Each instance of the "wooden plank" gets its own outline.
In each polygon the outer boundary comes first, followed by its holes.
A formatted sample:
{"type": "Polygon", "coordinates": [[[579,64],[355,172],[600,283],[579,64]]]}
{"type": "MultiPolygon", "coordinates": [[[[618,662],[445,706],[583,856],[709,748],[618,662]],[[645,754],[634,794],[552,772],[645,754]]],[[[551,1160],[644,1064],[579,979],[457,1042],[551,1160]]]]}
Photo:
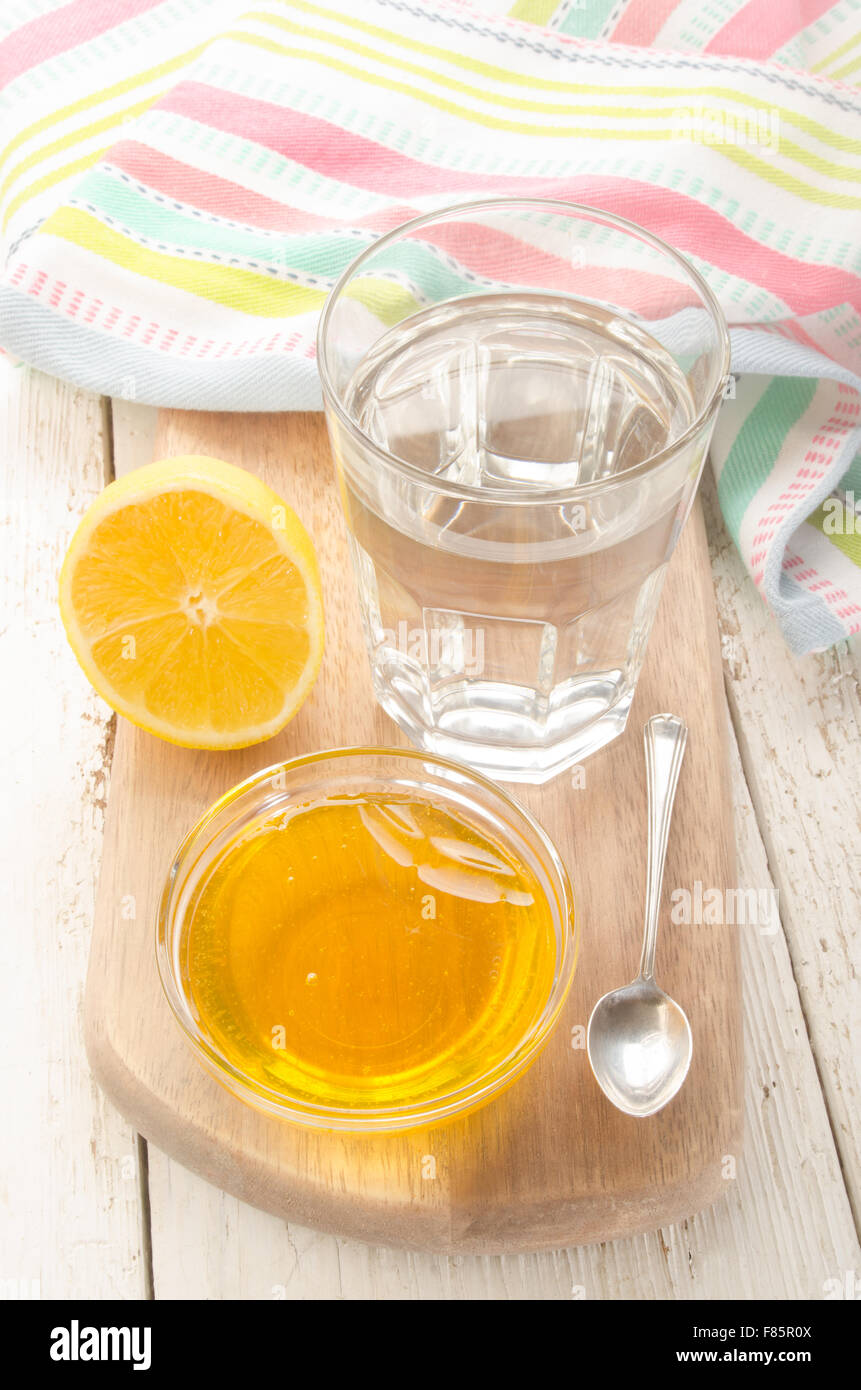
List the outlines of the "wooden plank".
{"type": "Polygon", "coordinates": [[[3,1296],[145,1298],[148,1286],[142,1239],[142,1188],[136,1135],[95,1087],[83,1050],[81,1004],[109,780],[114,720],[87,684],[66,643],[56,604],[56,577],[72,528],[110,473],[101,400],[0,357],[4,519],[2,699],[4,806],[0,848],[3,886],[2,973],[9,985],[0,1022],[3,1058],[3,1125],[0,1129],[3,1296]]]}
{"type": "MultiPolygon", "coordinates": [[[[778,922],[776,933],[744,929],[741,944],[745,1031],[745,1149],[734,1179],[728,1178],[726,1199],[688,1221],[633,1239],[529,1255],[450,1257],[365,1246],[278,1220],[210,1186],[159,1150],[150,1149],[150,1189],[155,1289],[159,1298],[262,1299],[470,1299],[821,1299],[828,1279],[845,1280],[846,1271],[861,1269],[861,1257],[783,932],[778,922]]],[[[734,740],[732,763],[740,885],[759,890],[772,888],[765,855],[734,740]]]]}
{"type": "Polygon", "coordinates": [[[857,870],[861,822],[859,732],[861,728],[861,653],[856,643],[798,659],[789,653],[722,523],[710,477],[705,488],[728,694],[743,763],[780,904],[801,1001],[857,1223],[861,1225],[861,1085],[858,1072],[859,970],[858,922],[861,918],[861,882],[857,870]]]}
{"type": "MultiPolygon", "coordinates": [[[[634,715],[632,733],[589,764],[587,796],[559,782],[552,792],[521,790],[571,861],[587,940],[566,1020],[528,1078],[477,1116],[435,1132],[377,1140],[310,1135],[266,1119],[227,1097],[199,1071],[167,1015],[154,974],[151,932],[155,896],[179,835],[213,797],[251,770],[277,757],[339,743],[396,741],[394,728],[373,703],[359,632],[327,447],[319,417],[235,417],[175,413],[165,416],[158,453],[213,452],[255,468],[289,496],[310,526],[321,557],[328,607],[329,654],[313,698],[285,733],[262,749],[220,756],[173,749],[120,723],[95,945],[88,988],[89,1051],[99,1077],[145,1134],[233,1193],[305,1221],[373,1241],[467,1251],[548,1247],[646,1228],[696,1209],[723,1191],[719,1156],[737,1148],[740,1121],[737,956],[734,932],[669,934],[662,951],[661,977],[692,1014],[696,1043],[692,1074],[679,1100],[645,1126],[617,1113],[596,1090],[582,1051],[570,1048],[570,1028],[585,1023],[592,1001],[609,984],[630,978],[636,965],[644,874],[645,808],[640,731],[643,714],[634,715]],[[129,893],[137,904],[137,923],[118,922],[118,903],[129,893]],[[438,1180],[421,1182],[421,1160],[429,1151],[437,1158],[438,1180]]],[[[668,869],[668,883],[733,883],[721,688],[702,524],[694,517],[674,565],[639,700],[644,714],[669,704],[688,717],[692,734],[668,869]]]]}
{"type": "MultiPolygon", "coordinates": [[[[746,1058],[745,1079],[746,1148],[738,1180],[725,1200],[693,1220],[635,1239],[576,1249],[518,1256],[449,1257],[372,1247],[282,1222],[214,1188],[155,1147],[149,1153],[154,1280],[157,1296],[171,1298],[566,1299],[588,1290],[591,1298],[820,1298],[824,1281],[861,1266],[848,1215],[846,1198],[784,938],[742,934],[746,1058]],[[777,1070],[793,1078],[793,1086],[764,1094],[762,1078],[777,1070]],[[786,1173],[797,1177],[790,1201],[785,1190],[786,1173]]],[[[733,782],[740,885],[770,887],[765,854],[733,738],[733,782]]],[[[152,458],[157,413],[152,407],[114,403],[115,448],[120,472],[152,458]]],[[[748,609],[739,609],[736,648],[744,649],[748,609]]],[[[734,550],[727,559],[744,572],[734,550]]]]}

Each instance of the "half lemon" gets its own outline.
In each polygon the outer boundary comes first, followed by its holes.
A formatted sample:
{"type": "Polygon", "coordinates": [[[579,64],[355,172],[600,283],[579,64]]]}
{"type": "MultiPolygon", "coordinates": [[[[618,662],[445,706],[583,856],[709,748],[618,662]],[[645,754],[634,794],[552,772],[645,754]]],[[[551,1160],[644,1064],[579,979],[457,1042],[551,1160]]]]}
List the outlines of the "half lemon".
{"type": "Polygon", "coordinates": [[[293,717],[309,693],[319,669],[323,648],[323,610],[319,572],[312,542],[295,512],[259,478],[236,466],[205,456],[184,456],[150,464],[109,485],[87,510],[71,541],[60,576],[60,611],[70,644],[90,683],[115,710],[151,733],[184,746],[225,749],[245,746],[271,737],[293,717]]]}

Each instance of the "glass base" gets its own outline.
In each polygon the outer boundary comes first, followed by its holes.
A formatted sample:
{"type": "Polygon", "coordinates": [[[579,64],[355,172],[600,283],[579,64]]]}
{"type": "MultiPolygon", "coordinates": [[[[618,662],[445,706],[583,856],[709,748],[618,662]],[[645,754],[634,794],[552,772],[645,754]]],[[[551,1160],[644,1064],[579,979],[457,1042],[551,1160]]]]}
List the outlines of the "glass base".
{"type": "Polygon", "coordinates": [[[573,774],[586,759],[624,732],[634,695],[633,688],[626,690],[610,706],[595,690],[592,700],[578,702],[580,718],[575,728],[558,732],[552,739],[536,740],[534,725],[526,719],[518,719],[509,712],[460,707],[448,716],[442,714],[432,726],[417,718],[416,710],[399,698],[397,690],[389,684],[375,683],[375,692],[379,703],[417,748],[430,754],[456,760],[496,781],[542,785],[568,772],[573,774]],[[599,705],[600,712],[589,719],[589,705],[599,705]]]}

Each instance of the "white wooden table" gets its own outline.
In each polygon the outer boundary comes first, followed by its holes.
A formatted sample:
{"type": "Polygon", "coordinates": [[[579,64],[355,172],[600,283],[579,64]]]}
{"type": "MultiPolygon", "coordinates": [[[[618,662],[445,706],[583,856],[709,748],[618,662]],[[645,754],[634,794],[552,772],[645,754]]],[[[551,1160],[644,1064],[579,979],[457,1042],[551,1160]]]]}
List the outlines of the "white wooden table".
{"type": "Polygon", "coordinates": [[[709,479],[705,484],[725,664],[727,711],[732,733],[736,825],[741,885],[780,893],[779,930],[742,929],[746,1042],[746,1147],[721,1203],[680,1225],[627,1241],[521,1257],[447,1258],[365,1247],[283,1223],[220,1193],[142,1141],[103,1098],[90,1077],[81,1039],[81,1005],[111,763],[115,719],[88,686],[65,642],[55,600],[57,574],[72,528],[121,459],[141,463],[150,459],[154,411],[89,395],[0,357],[3,444],[2,687],[3,786],[2,1071],[0,1290],[5,1297],[314,1299],[820,1298],[844,1294],[861,1276],[861,1257],[853,1218],[860,1210],[857,1048],[858,1004],[853,982],[859,912],[859,655],[845,647],[799,660],[789,656],[722,527],[709,479]]]}

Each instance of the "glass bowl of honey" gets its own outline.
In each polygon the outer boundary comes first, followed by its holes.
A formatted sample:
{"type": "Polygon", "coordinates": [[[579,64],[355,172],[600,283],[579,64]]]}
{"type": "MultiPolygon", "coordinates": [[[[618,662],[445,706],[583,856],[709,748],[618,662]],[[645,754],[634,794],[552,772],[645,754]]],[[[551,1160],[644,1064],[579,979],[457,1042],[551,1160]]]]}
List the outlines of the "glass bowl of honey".
{"type": "Polygon", "coordinates": [[[458,764],[418,752],[369,747],[333,750],[277,764],[244,781],[216,802],[185,837],[177,852],[161,900],[157,928],[157,963],[169,1005],[199,1060],[233,1094],[268,1114],[316,1129],[385,1133],[432,1125],[478,1108],[517,1080],[540,1052],[559,1016],[574,974],[579,936],[568,874],[555,848],[537,822],[494,783],[458,764]]]}

